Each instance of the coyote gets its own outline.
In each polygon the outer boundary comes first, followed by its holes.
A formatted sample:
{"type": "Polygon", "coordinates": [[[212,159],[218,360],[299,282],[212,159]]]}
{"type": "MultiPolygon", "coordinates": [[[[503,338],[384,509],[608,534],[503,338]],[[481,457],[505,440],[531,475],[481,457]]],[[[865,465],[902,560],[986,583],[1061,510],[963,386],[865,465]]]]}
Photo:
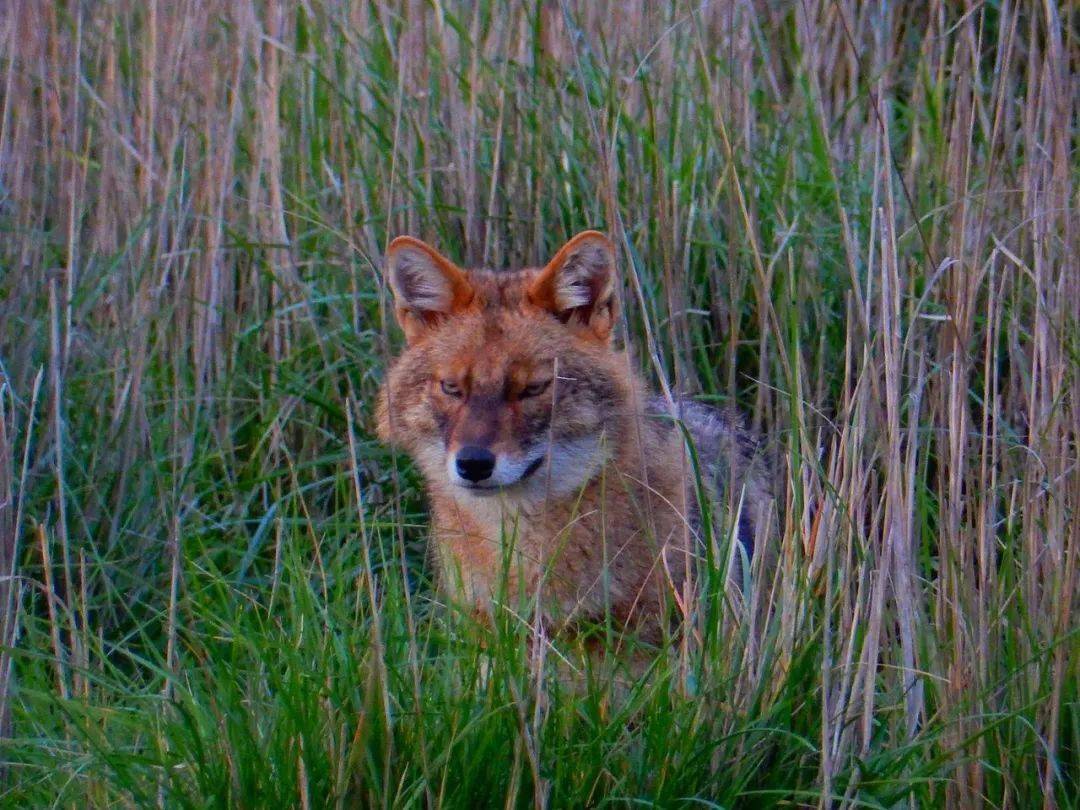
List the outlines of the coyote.
{"type": "Polygon", "coordinates": [[[385,270],[407,346],[389,370],[376,410],[379,436],[404,450],[416,461],[426,481],[433,517],[433,549],[442,586],[481,615],[489,615],[497,599],[525,599],[539,610],[548,630],[570,629],[581,622],[611,617],[619,626],[656,637],[663,628],[670,594],[680,595],[703,551],[698,482],[705,481],[717,531],[732,526],[747,553],[768,519],[770,499],[762,461],[737,412],[650,396],[626,354],[611,345],[617,311],[615,250],[604,234],[588,230],[572,238],[545,267],[512,271],[464,270],[418,239],[401,235],[389,245],[385,270]],[[681,423],[687,430],[699,463],[687,452],[681,423]]]}

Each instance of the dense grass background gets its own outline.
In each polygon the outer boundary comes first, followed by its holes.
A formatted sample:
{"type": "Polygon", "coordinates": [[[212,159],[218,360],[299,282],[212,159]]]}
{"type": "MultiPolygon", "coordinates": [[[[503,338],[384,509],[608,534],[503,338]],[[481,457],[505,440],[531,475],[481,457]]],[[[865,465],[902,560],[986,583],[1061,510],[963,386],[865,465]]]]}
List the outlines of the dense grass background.
{"type": "Polygon", "coordinates": [[[1080,224],[1077,215],[1078,16],[1066,3],[780,3],[374,2],[13,1],[0,8],[0,679],[4,803],[10,806],[688,805],[1075,806],[1080,770],[1078,667],[1080,224]],[[379,257],[394,234],[415,233],[466,264],[540,263],[574,231],[603,227],[622,249],[626,341],[655,382],[743,407],[776,452],[783,516],[778,567],[759,570],[743,603],[709,575],[687,629],[634,688],[593,671],[573,690],[552,671],[583,662],[572,647],[530,647],[527,612],[482,629],[435,599],[424,566],[424,501],[415,472],[372,439],[371,402],[398,337],[388,318],[379,257]]]}

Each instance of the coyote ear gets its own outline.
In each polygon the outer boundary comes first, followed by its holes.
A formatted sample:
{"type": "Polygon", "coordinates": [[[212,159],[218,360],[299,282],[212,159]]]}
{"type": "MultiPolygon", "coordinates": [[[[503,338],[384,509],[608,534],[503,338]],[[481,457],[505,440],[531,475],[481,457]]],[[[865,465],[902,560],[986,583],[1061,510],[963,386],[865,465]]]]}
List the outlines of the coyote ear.
{"type": "Polygon", "coordinates": [[[565,244],[531,284],[527,294],[532,303],[553,313],[564,323],[584,329],[603,342],[610,338],[616,317],[614,247],[607,237],[596,231],[584,231],[565,244]]]}
{"type": "Polygon", "coordinates": [[[386,276],[395,298],[396,315],[409,343],[413,343],[445,318],[462,310],[470,304],[474,296],[474,292],[463,270],[421,240],[406,236],[399,236],[390,243],[386,259],[386,276]]]}

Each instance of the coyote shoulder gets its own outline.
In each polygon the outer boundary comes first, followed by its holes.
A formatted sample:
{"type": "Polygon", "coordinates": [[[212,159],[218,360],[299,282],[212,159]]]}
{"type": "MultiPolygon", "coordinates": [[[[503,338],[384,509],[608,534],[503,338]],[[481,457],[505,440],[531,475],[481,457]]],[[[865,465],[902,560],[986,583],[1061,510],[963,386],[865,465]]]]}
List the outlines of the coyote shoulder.
{"type": "Polygon", "coordinates": [[[588,230],[571,239],[545,267],[513,271],[463,270],[422,241],[402,235],[389,245],[386,272],[407,346],[391,365],[377,405],[380,437],[407,451],[425,477],[433,518],[433,549],[443,587],[485,614],[498,598],[537,600],[546,622],[556,628],[609,615],[624,626],[656,631],[669,593],[679,593],[692,574],[701,538],[697,481],[706,480],[716,527],[733,527],[747,552],[766,523],[770,501],[762,464],[738,414],[683,400],[671,402],[650,395],[625,354],[611,345],[617,305],[614,248],[604,235],[588,230]],[[691,463],[680,422],[691,436],[699,464],[691,463]]]}

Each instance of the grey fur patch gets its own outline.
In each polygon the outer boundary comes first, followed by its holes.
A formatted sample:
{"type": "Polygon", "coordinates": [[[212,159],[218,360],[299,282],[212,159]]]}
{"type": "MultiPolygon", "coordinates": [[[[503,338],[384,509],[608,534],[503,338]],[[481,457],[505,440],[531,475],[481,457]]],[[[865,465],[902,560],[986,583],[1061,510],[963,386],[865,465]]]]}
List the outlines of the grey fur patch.
{"type": "MultiPolygon", "coordinates": [[[[767,517],[772,498],[767,477],[767,464],[756,439],[746,427],[741,414],[734,408],[717,409],[683,398],[676,398],[673,410],[665,399],[653,396],[648,402],[646,414],[680,421],[689,433],[717,515],[727,511],[726,525],[731,525],[735,510],[739,509],[736,526],[737,538],[749,557],[754,553],[758,531],[767,517]]],[[[700,529],[701,509],[695,508],[694,522],[700,529]]]]}

